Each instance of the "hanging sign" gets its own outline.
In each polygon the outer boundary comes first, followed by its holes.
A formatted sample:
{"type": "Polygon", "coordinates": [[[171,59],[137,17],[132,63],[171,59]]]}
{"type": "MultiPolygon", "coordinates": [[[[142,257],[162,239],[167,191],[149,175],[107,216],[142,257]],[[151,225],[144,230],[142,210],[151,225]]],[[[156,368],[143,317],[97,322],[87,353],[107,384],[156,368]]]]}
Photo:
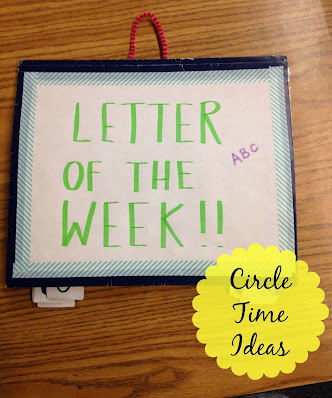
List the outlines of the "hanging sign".
{"type": "Polygon", "coordinates": [[[206,268],[214,263],[219,255],[258,241],[263,246],[275,245],[282,250],[295,250],[293,162],[288,89],[287,62],[285,57],[258,57],[250,58],[106,61],[24,61],[19,65],[18,91],[14,125],[11,178],[7,286],[55,286],[103,284],[171,284],[194,283],[203,276],[206,268]]]}

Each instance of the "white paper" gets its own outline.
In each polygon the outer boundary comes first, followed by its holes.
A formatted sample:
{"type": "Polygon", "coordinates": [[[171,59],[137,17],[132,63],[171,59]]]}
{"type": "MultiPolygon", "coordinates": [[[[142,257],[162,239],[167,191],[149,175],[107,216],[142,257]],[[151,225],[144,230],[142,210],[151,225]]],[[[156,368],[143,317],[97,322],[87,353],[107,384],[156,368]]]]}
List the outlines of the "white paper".
{"type": "MultiPolygon", "coordinates": [[[[269,84],[265,83],[188,86],[156,86],[149,88],[142,86],[88,87],[38,86],[34,149],[31,262],[69,261],[148,260],[195,260],[216,259],[221,253],[230,253],[236,247],[247,247],[255,241],[263,245],[278,245],[278,221],[275,166],[269,84]],[[97,202],[87,246],[83,246],[76,233],[67,247],[62,246],[62,208],[65,199],[69,202],[69,228],[75,220],[84,228],[91,201],[97,202]],[[164,109],[163,142],[156,142],[157,130],[157,106],[137,105],[137,139],[135,144],[130,143],[131,127],[130,106],[120,105],[128,102],[157,103],[170,103],[164,109]],[[222,109],[210,117],[223,145],[217,144],[210,131],[206,127],[206,144],[200,143],[200,104],[204,101],[218,101],[222,109]],[[182,203],[182,208],[167,219],[184,247],[179,246],[167,230],[167,248],[160,248],[160,222],[161,202],[166,202],[168,211],[182,203]],[[70,192],[64,187],[63,172],[67,162],[78,161],[84,166],[84,178],[81,188],[70,192]],[[159,161],[160,177],[164,174],[163,165],[166,160],[170,160],[170,188],[167,192],[160,181],[157,190],[152,190],[152,161],[159,161]],[[129,246],[129,202],[148,202],[148,205],[135,205],[135,224],[145,229],[136,229],[136,243],[148,245],[143,247],[129,246]],[[109,243],[120,247],[103,247],[103,206],[104,202],[120,202],[110,205],[109,224],[118,226],[110,229],[109,243]],[[193,106],[183,106],[182,121],[191,125],[182,127],[182,140],[193,140],[193,143],[176,143],[176,103],[191,103],[193,106]],[[115,127],[107,129],[108,138],[116,142],[102,142],[101,108],[107,102],[117,103],[109,106],[107,114],[109,124],[115,127]],[[80,102],[80,120],[79,139],[88,139],[92,142],[73,142],[73,132],[75,105],[80,102]],[[133,165],[126,162],[149,162],[141,167],[140,192],[133,192],[133,165]],[[192,173],[184,176],[184,185],[195,189],[178,189],[177,161],[194,162],[183,166],[184,171],[192,173]],[[93,192],[87,191],[87,165],[88,161],[102,161],[92,167],[100,174],[93,174],[93,192]],[[251,145],[259,150],[234,166],[231,153],[240,157],[239,149],[245,148],[248,152],[251,145]],[[223,234],[217,234],[217,201],[223,201],[223,234]],[[206,201],[206,234],[200,233],[200,201],[206,201]]],[[[73,166],[70,178],[73,185],[76,173],[73,166]]]]}

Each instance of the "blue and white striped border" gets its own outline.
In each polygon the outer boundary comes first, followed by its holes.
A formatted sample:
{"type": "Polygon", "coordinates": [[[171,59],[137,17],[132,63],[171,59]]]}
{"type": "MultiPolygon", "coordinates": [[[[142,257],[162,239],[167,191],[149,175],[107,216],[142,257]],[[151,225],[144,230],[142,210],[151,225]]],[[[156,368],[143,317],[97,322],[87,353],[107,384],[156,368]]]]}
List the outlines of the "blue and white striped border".
{"type": "Polygon", "coordinates": [[[79,262],[51,262],[31,263],[31,269],[28,273],[24,271],[15,273],[15,277],[43,278],[72,277],[81,277],[134,276],[191,276],[204,275],[206,268],[211,265],[215,265],[215,260],[198,261],[174,260],[145,260],[137,261],[101,261],[79,262]]]}
{"type": "Polygon", "coordinates": [[[182,85],[227,84],[270,82],[270,88],[276,168],[279,232],[279,250],[295,250],[293,201],[289,142],[285,100],[283,66],[263,69],[196,71],[183,73],[179,72],[116,73],[38,72],[25,72],[20,133],[18,181],[17,228],[16,238],[15,263],[13,269],[13,278],[50,278],[73,277],[135,276],[203,276],[207,267],[214,264],[216,259],[204,261],[169,261],[165,260],[137,261],[42,262],[30,263],[31,215],[32,186],[33,148],[37,85],[85,86],[129,85],[182,85]]]}
{"type": "Polygon", "coordinates": [[[16,233],[15,255],[14,274],[18,271],[28,273],[30,266],[31,221],[32,189],[33,155],[36,102],[38,79],[38,73],[32,72],[24,75],[24,87],[22,99],[21,121],[19,139],[18,162],[17,187],[16,233]]]}
{"type": "Polygon", "coordinates": [[[69,86],[108,86],[119,85],[123,86],[152,85],[191,85],[233,83],[248,83],[269,82],[269,73],[268,69],[248,69],[246,70],[222,70],[202,71],[172,72],[153,72],[135,73],[127,72],[115,73],[93,72],[84,72],[80,73],[74,72],[54,72],[56,73],[44,72],[38,73],[38,84],[50,86],[54,85],[69,86]]]}
{"type": "Polygon", "coordinates": [[[288,128],[285,99],[284,80],[284,73],[282,67],[274,67],[269,69],[270,92],[273,130],[276,171],[278,210],[279,236],[279,250],[290,250],[295,251],[294,216],[291,166],[288,128]]]}

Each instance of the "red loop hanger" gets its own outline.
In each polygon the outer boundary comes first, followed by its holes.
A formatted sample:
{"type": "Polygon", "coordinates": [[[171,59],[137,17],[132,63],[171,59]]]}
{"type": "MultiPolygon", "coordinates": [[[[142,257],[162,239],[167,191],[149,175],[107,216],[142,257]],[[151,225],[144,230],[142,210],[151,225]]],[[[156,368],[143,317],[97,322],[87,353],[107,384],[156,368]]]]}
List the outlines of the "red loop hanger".
{"type": "Polygon", "coordinates": [[[150,18],[152,20],[156,27],[162,46],[162,51],[163,59],[168,59],[168,52],[167,45],[164,33],[160,23],[158,19],[154,14],[150,13],[143,13],[135,19],[132,29],[131,33],[130,42],[130,52],[128,58],[132,60],[134,57],[136,46],[136,34],[138,27],[139,22],[146,18],[150,18]]]}

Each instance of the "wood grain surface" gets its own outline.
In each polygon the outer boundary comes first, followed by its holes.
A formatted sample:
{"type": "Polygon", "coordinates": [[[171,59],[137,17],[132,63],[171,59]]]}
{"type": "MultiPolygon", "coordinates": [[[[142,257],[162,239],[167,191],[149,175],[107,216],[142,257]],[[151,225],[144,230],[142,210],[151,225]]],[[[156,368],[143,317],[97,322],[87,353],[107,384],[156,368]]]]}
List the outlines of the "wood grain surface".
{"type": "MultiPolygon", "coordinates": [[[[134,18],[142,12],[152,12],[158,16],[164,29],[169,48],[170,58],[284,55],[288,57],[291,73],[291,95],[294,141],[298,228],[298,253],[321,278],[321,287],[326,291],[326,303],[331,307],[332,213],[332,149],[331,116],[332,111],[331,36],[332,3],[327,0],[188,0],[184,1],[84,0],[0,0],[0,287],[0,396],[7,397],[180,397],[228,397],[247,393],[331,380],[332,325],[331,316],[325,323],[327,329],[321,337],[320,350],[309,354],[309,359],[289,375],[280,375],[274,379],[263,378],[259,381],[251,381],[247,376],[235,377],[230,370],[222,370],[204,353],[204,346],[197,342],[192,321],[192,300],[196,293],[196,287],[138,287],[86,288],[85,300],[72,309],[38,309],[30,300],[30,289],[5,289],[5,265],[7,226],[8,190],[13,114],[14,110],[18,61],[22,59],[123,59],[128,56],[130,31],[134,18]]],[[[159,50],[154,31],[149,22],[145,21],[139,25],[136,58],[159,58],[159,50]]]]}

